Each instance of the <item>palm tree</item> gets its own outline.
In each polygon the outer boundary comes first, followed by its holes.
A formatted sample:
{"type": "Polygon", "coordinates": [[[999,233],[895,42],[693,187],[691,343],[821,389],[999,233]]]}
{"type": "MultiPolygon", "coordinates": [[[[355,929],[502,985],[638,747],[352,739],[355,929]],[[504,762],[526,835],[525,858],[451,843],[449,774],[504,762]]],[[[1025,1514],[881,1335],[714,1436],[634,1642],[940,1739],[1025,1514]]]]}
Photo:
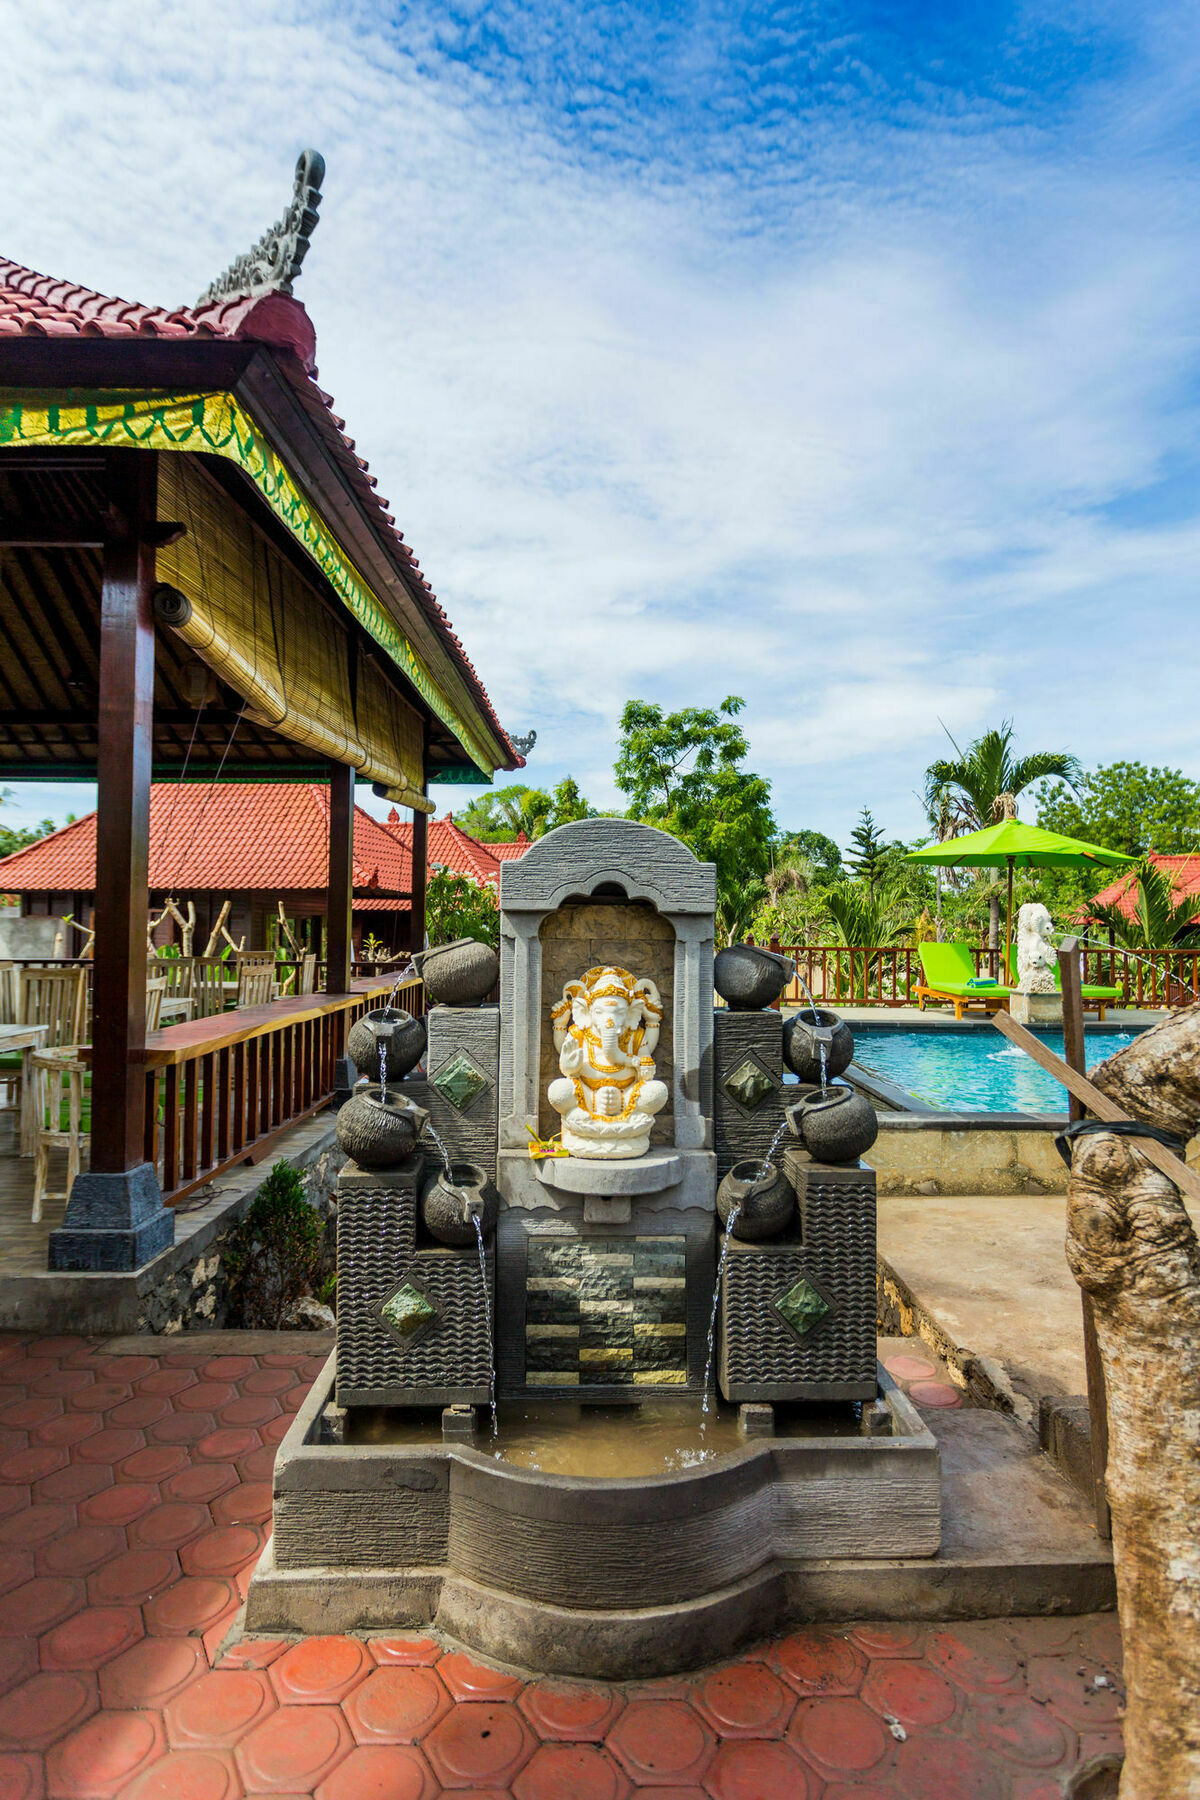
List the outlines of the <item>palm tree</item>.
{"type": "MultiPolygon", "coordinates": [[[[826,889],[823,898],[832,923],[835,942],[851,947],[888,945],[907,929],[903,897],[886,883],[871,893],[860,881],[842,880],[826,889]]],[[[881,992],[883,979],[882,958],[872,959],[864,954],[862,958],[863,996],[868,996],[872,960],[878,961],[877,980],[881,992]]],[[[851,995],[855,987],[857,957],[850,955],[851,995]]]]}
{"type": "MultiPolygon", "coordinates": [[[[956,758],[935,760],[926,771],[924,800],[928,816],[941,841],[1016,816],[1016,798],[1034,782],[1051,777],[1063,780],[1075,790],[1084,776],[1078,760],[1067,752],[1037,752],[1018,758],[1013,755],[1014,731],[1012,720],[1004,720],[999,728],[991,728],[962,750],[947,728],[946,734],[955,750],[956,758]]],[[[989,895],[989,941],[992,949],[999,947],[999,889],[989,895]]]]}

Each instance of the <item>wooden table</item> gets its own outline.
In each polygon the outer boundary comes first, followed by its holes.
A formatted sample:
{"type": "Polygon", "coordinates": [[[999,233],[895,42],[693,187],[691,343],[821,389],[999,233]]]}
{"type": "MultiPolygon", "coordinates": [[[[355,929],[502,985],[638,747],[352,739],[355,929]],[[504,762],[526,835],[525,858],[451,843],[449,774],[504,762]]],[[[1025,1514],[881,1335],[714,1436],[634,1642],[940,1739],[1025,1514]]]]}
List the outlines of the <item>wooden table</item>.
{"type": "Polygon", "coordinates": [[[30,1076],[30,1053],[44,1046],[49,1026],[43,1025],[1,1024],[0,1029],[0,1053],[19,1051],[23,1052],[19,1128],[19,1151],[22,1156],[33,1154],[32,1086],[30,1076]]]}

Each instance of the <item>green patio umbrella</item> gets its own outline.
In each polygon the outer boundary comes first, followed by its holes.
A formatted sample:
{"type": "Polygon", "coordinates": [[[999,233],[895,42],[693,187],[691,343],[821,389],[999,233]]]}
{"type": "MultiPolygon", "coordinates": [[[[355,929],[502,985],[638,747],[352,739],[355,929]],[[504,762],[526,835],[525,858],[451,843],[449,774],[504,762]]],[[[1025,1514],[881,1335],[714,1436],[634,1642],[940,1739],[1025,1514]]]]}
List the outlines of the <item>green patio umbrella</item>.
{"type": "Polygon", "coordinates": [[[1134,862],[1135,858],[1023,822],[1014,817],[977,831],[926,846],[906,856],[904,861],[938,866],[1007,867],[1008,879],[1004,979],[1008,979],[1011,944],[1013,868],[1081,868],[1090,864],[1102,869],[1123,868],[1134,862]]]}

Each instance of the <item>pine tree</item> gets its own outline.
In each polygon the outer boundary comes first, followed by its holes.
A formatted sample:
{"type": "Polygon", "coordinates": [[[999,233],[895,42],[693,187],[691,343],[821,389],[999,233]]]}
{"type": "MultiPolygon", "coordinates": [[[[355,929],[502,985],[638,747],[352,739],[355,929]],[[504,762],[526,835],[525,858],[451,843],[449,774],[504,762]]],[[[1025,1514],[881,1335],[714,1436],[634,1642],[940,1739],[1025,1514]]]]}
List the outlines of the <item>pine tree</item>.
{"type": "Polygon", "coordinates": [[[856,877],[865,882],[872,899],[884,869],[887,847],[883,834],[877,826],[869,809],[865,805],[851,834],[851,847],[847,854],[847,860],[856,877]]]}

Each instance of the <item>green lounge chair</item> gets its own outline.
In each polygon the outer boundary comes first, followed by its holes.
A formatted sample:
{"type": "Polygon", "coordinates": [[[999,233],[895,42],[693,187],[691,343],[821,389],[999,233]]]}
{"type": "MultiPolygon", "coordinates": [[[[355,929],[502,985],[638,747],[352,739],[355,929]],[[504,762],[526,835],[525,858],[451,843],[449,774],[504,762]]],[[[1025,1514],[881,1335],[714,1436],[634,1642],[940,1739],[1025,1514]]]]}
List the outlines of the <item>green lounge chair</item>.
{"type": "MultiPolygon", "coordinates": [[[[1082,984],[1080,989],[1084,1011],[1096,1009],[1100,1023],[1104,1020],[1107,1006],[1124,1003],[1124,993],[1122,987],[1094,984],[1082,984]]],[[[1013,987],[1017,982],[1017,949],[1014,943],[1010,948],[1009,976],[1013,987]]],[[[1060,969],[1056,966],[1054,972],[1056,988],[1061,989],[1060,969]]]]}
{"type": "Polygon", "coordinates": [[[918,1007],[923,1012],[927,1000],[947,1000],[954,1004],[956,1020],[961,1021],[965,1008],[982,1005],[988,1013],[1008,1009],[1009,989],[996,982],[982,982],[976,977],[970,947],[961,943],[923,943],[918,946],[923,978],[917,989],[918,1007]]]}

